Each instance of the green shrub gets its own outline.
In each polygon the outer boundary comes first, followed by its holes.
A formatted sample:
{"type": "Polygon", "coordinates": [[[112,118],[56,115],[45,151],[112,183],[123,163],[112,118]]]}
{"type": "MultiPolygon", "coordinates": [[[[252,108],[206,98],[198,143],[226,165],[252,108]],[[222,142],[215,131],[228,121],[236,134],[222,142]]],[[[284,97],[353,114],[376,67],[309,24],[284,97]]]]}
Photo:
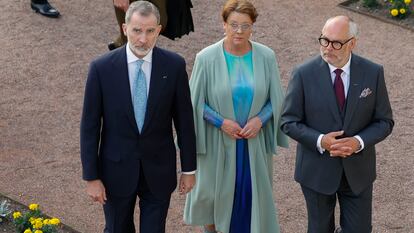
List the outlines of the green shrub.
{"type": "Polygon", "coordinates": [[[378,4],[377,0],[362,0],[363,6],[368,7],[376,7],[378,4]]]}

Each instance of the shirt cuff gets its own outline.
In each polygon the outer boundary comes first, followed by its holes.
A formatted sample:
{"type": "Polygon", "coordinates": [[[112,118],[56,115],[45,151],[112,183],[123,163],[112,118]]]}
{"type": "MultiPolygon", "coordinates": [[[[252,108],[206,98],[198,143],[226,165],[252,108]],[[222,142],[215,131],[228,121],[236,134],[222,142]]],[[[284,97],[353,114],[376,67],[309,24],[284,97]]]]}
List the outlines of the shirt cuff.
{"type": "Polygon", "coordinates": [[[322,138],[324,135],[325,134],[320,134],[317,140],[317,146],[316,144],[317,148],[317,149],[321,155],[322,154],[326,151],[324,150],[326,149],[322,148],[321,143],[322,138]]]}
{"type": "Polygon", "coordinates": [[[181,173],[184,175],[194,175],[196,173],[195,169],[194,171],[184,172],[181,173]]]}
{"type": "Polygon", "coordinates": [[[355,138],[359,141],[360,145],[360,148],[354,153],[358,153],[364,149],[364,143],[362,139],[359,135],[357,135],[353,137],[355,138]]]}

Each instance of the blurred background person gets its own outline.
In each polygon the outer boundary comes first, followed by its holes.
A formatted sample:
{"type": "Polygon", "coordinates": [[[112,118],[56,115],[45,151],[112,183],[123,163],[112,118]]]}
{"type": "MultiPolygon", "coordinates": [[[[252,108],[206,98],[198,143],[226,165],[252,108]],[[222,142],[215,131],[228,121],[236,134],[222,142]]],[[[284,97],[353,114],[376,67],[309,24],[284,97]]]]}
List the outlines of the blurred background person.
{"type": "Polygon", "coordinates": [[[31,0],[31,7],[35,12],[47,17],[56,18],[60,16],[60,14],[58,10],[51,5],[50,4],[47,0],[31,0]]]}

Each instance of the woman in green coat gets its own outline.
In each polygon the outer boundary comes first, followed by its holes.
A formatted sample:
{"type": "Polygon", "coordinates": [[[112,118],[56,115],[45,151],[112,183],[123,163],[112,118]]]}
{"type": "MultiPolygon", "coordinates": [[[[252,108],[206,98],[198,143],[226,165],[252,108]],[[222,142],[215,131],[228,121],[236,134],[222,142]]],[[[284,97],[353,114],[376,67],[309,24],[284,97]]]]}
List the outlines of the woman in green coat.
{"type": "Polygon", "coordinates": [[[187,197],[184,216],[185,223],[196,225],[204,225],[205,232],[242,233],[278,233],[279,229],[272,191],[272,162],[277,146],[287,147],[287,138],[279,129],[279,118],[283,95],[275,54],[270,48],[250,40],[253,25],[258,15],[254,6],[246,0],[230,0],[223,7],[222,15],[225,38],[214,44],[207,47],[197,54],[190,83],[197,140],[197,158],[196,185],[187,197]]]}

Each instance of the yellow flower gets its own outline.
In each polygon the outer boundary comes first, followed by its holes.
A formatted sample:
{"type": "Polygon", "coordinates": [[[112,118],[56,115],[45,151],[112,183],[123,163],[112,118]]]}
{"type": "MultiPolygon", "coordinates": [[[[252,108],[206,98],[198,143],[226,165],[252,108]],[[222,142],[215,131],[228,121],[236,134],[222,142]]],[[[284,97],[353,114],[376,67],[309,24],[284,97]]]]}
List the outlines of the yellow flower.
{"type": "Polygon", "coordinates": [[[46,219],[42,221],[44,222],[43,223],[44,225],[48,225],[50,221],[50,219],[46,219]]]}
{"type": "Polygon", "coordinates": [[[13,213],[13,218],[16,219],[21,217],[22,216],[21,212],[18,211],[13,213]]]}
{"type": "Polygon", "coordinates": [[[42,219],[36,219],[35,223],[33,224],[33,228],[40,229],[43,227],[43,223],[42,219]]]}
{"type": "Polygon", "coordinates": [[[57,218],[54,218],[50,219],[49,223],[53,225],[58,225],[60,222],[61,221],[57,218]]]}
{"type": "Polygon", "coordinates": [[[43,231],[41,230],[37,230],[33,233],[43,233],[43,231]]]}
{"type": "Polygon", "coordinates": [[[24,233],[32,233],[31,229],[29,228],[25,230],[24,233]]]}
{"type": "Polygon", "coordinates": [[[38,204],[30,204],[29,207],[29,209],[35,211],[33,210],[38,210],[39,206],[38,204]]]}
{"type": "Polygon", "coordinates": [[[399,12],[397,9],[392,9],[390,12],[391,15],[395,17],[396,16],[400,13],[399,12]]]}
{"type": "Polygon", "coordinates": [[[408,5],[411,3],[411,0],[404,0],[404,2],[407,6],[408,5]]]}
{"type": "Polygon", "coordinates": [[[405,14],[406,13],[406,9],[402,8],[401,8],[399,12],[402,14],[405,14]]]}

